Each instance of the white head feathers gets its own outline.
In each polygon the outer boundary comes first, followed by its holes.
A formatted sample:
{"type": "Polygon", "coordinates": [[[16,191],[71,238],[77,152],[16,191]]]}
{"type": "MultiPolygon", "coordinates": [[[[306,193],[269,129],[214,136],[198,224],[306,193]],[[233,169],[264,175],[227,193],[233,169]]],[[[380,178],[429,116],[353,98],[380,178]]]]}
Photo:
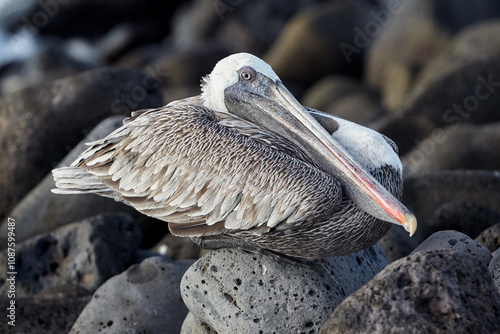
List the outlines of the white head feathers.
{"type": "Polygon", "coordinates": [[[203,79],[202,86],[202,96],[205,106],[220,111],[227,111],[224,101],[224,90],[229,87],[238,82],[238,70],[246,66],[252,67],[256,71],[276,81],[280,81],[279,78],[269,65],[259,58],[253,55],[246,53],[238,53],[229,56],[219,61],[209,75],[203,79]]]}

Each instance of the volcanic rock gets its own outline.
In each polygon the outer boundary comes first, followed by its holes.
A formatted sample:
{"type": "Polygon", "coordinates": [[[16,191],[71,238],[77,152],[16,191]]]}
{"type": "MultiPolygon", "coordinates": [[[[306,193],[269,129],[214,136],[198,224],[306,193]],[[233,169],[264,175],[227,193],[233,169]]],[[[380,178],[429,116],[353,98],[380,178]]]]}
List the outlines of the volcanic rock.
{"type": "MultiPolygon", "coordinates": [[[[125,215],[104,214],[92,217],[86,220],[65,226],[49,233],[40,235],[16,244],[15,261],[14,269],[17,273],[16,280],[16,297],[23,297],[32,296],[61,285],[69,285],[78,286],[94,292],[106,279],[121,272],[130,262],[131,257],[141,240],[140,232],[129,216],[125,215]]],[[[0,255],[0,264],[3,268],[7,268],[8,253],[6,248],[0,255]]],[[[9,283],[5,278],[0,278],[0,290],[5,296],[9,283]]]]}
{"type": "Polygon", "coordinates": [[[312,6],[297,15],[287,23],[280,36],[273,45],[264,58],[273,68],[283,81],[295,81],[304,84],[310,84],[330,73],[343,73],[358,74],[364,50],[355,47],[356,28],[362,30],[370,19],[368,12],[372,7],[363,1],[333,1],[312,6]]]}
{"type": "Polygon", "coordinates": [[[500,218],[498,223],[488,228],[479,234],[475,239],[475,241],[485,246],[489,251],[493,253],[494,252],[499,248],[500,248],[500,218]]]}
{"type": "Polygon", "coordinates": [[[421,141],[410,151],[403,158],[404,172],[406,176],[421,172],[425,172],[449,169],[475,169],[500,170],[500,157],[498,153],[500,150],[500,123],[492,123],[494,124],[476,125],[468,124],[454,125],[441,129],[435,129],[431,135],[421,141]]]}
{"type": "Polygon", "coordinates": [[[358,42],[359,47],[368,47],[366,61],[366,76],[368,84],[373,88],[381,91],[385,108],[394,109],[400,107],[409,90],[413,85],[420,69],[445,49],[447,40],[455,33],[464,27],[487,18],[500,17],[500,6],[496,1],[484,0],[472,2],[464,0],[423,0],[421,1],[384,1],[386,5],[381,8],[370,11],[372,30],[364,32],[366,37],[358,42]]]}
{"type": "Polygon", "coordinates": [[[424,221],[421,229],[424,234],[428,236],[438,231],[447,230],[457,230],[467,235],[472,238],[476,238],[481,232],[500,221],[500,213],[474,203],[468,202],[445,202],[435,210],[431,217],[424,221]]]}
{"type": "Polygon", "coordinates": [[[362,251],[345,256],[329,258],[320,262],[304,263],[282,258],[278,255],[274,257],[246,252],[238,249],[221,249],[210,252],[196,262],[185,274],[181,283],[182,298],[197,322],[197,326],[191,323],[184,326],[183,330],[196,328],[202,334],[204,327],[218,333],[225,333],[237,327],[240,333],[277,332],[301,332],[316,333],[335,307],[347,296],[355,291],[369,280],[388,263],[379,245],[377,245],[362,251]]]}
{"type": "Polygon", "coordinates": [[[460,251],[444,250],[418,252],[390,264],[367,284],[343,301],[335,310],[321,330],[322,334],[333,333],[416,333],[500,333],[500,324],[497,320],[500,315],[500,296],[493,283],[490,273],[485,265],[469,254],[460,251]]]}
{"type": "Polygon", "coordinates": [[[85,136],[87,132],[102,119],[114,114],[129,115],[132,110],[150,107],[156,107],[162,104],[159,92],[149,87],[147,77],[140,73],[130,70],[115,68],[100,68],[37,86],[27,88],[6,96],[0,99],[0,153],[2,157],[0,164],[0,186],[2,193],[0,200],[0,218],[4,218],[17,202],[49,172],[56,162],[61,160],[73,146],[85,136]]]}
{"type": "Polygon", "coordinates": [[[131,331],[135,333],[167,333],[178,334],[188,311],[181,298],[179,287],[180,280],[185,271],[194,262],[190,260],[174,261],[164,257],[156,256],[145,260],[138,265],[134,265],[121,274],[110,279],[95,292],[92,299],[84,309],[71,329],[70,334],[97,333],[127,333],[131,331]]]}
{"type": "Polygon", "coordinates": [[[446,250],[462,252],[471,255],[476,261],[481,263],[487,267],[492,257],[490,252],[485,247],[464,234],[457,231],[446,230],[448,231],[440,231],[435,233],[428,238],[413,251],[412,254],[419,252],[435,250],[446,250]]]}
{"type": "Polygon", "coordinates": [[[469,170],[457,170],[453,171],[445,171],[424,173],[406,178],[404,182],[404,192],[402,202],[415,213],[419,223],[424,224],[434,213],[440,206],[447,202],[463,202],[472,203],[478,206],[486,208],[494,212],[498,210],[498,206],[500,195],[500,173],[491,171],[469,170]]]}
{"type": "Polygon", "coordinates": [[[442,130],[435,129],[446,126],[459,126],[465,123],[484,123],[500,120],[497,111],[497,107],[500,102],[499,88],[500,84],[500,42],[500,24],[497,20],[493,22],[478,24],[465,29],[450,42],[449,51],[435,58],[423,68],[403,104],[395,116],[380,125],[377,129],[396,141],[402,154],[408,152],[413,145],[426,138],[432,142],[438,142],[443,140],[442,130]]]}

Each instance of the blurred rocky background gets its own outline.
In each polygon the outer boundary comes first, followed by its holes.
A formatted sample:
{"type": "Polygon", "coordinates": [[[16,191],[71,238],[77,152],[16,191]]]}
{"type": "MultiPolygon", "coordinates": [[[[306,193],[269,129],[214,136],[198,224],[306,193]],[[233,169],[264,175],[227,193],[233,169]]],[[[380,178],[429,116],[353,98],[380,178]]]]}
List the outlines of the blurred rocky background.
{"type": "Polygon", "coordinates": [[[4,322],[8,299],[7,250],[8,221],[15,221],[16,255],[16,333],[180,333],[218,333],[375,333],[500,333],[500,177],[500,2],[496,0],[207,0],[178,1],[130,0],[0,0],[0,285],[1,333],[14,329],[4,322]],[[242,51],[253,53],[269,63],[302,104],[366,125],[392,138],[398,145],[405,169],[404,202],[417,216],[420,228],[411,239],[396,225],[375,247],[346,257],[333,258],[313,264],[291,263],[233,250],[211,252],[195,262],[204,253],[189,240],[170,236],[164,223],[148,218],[121,204],[96,196],[59,196],[49,192],[54,186],[50,171],[57,166],[70,165],[87,142],[103,137],[121,124],[123,117],[138,109],[158,107],[171,101],[198,94],[200,81],[223,56],[242,51]]]}

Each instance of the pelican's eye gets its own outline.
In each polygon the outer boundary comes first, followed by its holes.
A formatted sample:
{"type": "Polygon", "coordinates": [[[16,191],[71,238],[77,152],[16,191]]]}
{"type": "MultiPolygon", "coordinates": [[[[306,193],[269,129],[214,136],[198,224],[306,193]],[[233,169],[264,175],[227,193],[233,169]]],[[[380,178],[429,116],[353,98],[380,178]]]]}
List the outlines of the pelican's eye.
{"type": "Polygon", "coordinates": [[[249,82],[254,80],[256,76],[255,72],[252,68],[246,67],[247,68],[243,68],[240,72],[240,78],[244,81],[245,81],[249,82]]]}

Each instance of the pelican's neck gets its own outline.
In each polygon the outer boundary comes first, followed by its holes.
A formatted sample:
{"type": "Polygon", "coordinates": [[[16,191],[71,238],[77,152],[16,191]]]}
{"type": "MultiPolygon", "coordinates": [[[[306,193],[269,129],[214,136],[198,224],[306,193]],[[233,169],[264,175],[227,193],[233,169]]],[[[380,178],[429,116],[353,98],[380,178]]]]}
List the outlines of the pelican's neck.
{"type": "Polygon", "coordinates": [[[398,155],[391,146],[380,133],[368,128],[340,118],[335,119],[339,123],[339,127],[332,135],[352,156],[360,164],[367,170],[372,171],[378,168],[388,165],[392,167],[402,175],[402,165],[398,155]]]}

